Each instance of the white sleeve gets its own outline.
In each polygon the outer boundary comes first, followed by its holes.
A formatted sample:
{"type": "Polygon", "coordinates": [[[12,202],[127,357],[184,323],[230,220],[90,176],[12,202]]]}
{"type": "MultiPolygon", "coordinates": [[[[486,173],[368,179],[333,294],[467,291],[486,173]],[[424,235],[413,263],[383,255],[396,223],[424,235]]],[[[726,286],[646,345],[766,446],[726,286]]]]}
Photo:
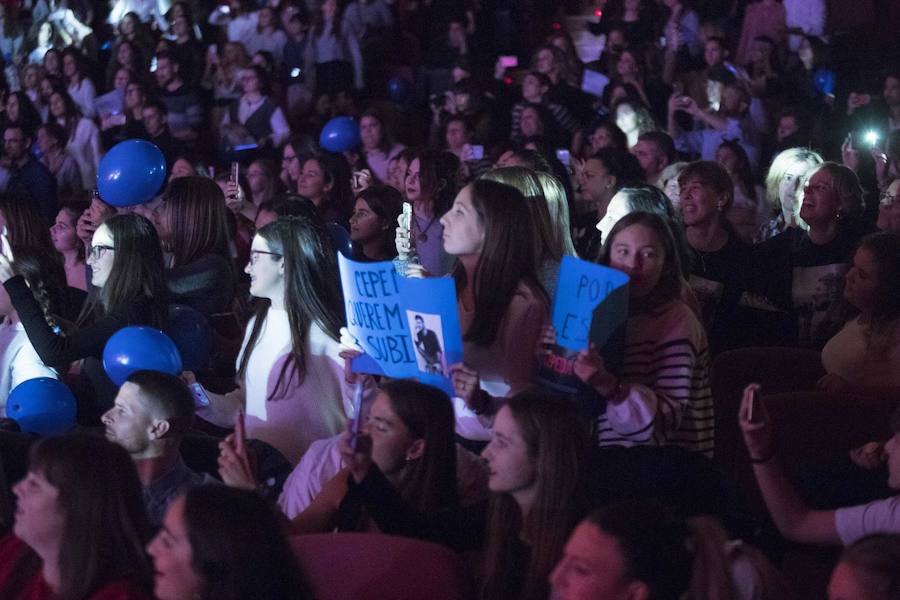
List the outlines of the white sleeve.
{"type": "Polygon", "coordinates": [[[835,527],[841,540],[844,545],[849,545],[861,538],[874,533],[900,533],[900,496],[896,496],[886,499],[852,507],[842,508],[835,511],[835,527]]]}
{"type": "Polygon", "coordinates": [[[279,147],[290,135],[290,128],[286,120],[284,113],[280,107],[276,107],[270,119],[270,125],[272,129],[272,142],[275,147],[279,147]]]}
{"type": "Polygon", "coordinates": [[[58,373],[53,369],[45,365],[36,352],[30,342],[26,340],[14,357],[10,364],[10,389],[14,389],[18,385],[26,380],[43,377],[58,379],[58,373]]]}
{"type": "Polygon", "coordinates": [[[288,519],[292,519],[304,511],[321,491],[324,485],[342,469],[341,458],[338,448],[339,435],[329,438],[313,441],[285,482],[278,500],[279,507],[288,519]]]}

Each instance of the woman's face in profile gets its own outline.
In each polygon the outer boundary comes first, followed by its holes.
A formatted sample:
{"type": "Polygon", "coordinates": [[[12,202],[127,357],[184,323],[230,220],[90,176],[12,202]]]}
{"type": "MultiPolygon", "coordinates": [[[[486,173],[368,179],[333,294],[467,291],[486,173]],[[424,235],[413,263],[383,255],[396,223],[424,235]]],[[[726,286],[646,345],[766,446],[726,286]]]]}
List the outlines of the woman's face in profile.
{"type": "Polygon", "coordinates": [[[200,597],[204,587],[203,577],[193,568],[193,551],[188,536],[185,515],[185,497],[179,497],[171,503],[165,516],[162,528],[146,548],[153,561],[154,569],[154,596],[160,600],[181,600],[188,598],[200,597]]]}
{"type": "Polygon", "coordinates": [[[65,525],[65,517],[59,501],[59,490],[47,480],[43,473],[36,471],[29,471],[26,476],[13,487],[17,502],[17,511],[15,515],[14,534],[31,547],[39,547],[54,544],[58,545],[65,525]]]}

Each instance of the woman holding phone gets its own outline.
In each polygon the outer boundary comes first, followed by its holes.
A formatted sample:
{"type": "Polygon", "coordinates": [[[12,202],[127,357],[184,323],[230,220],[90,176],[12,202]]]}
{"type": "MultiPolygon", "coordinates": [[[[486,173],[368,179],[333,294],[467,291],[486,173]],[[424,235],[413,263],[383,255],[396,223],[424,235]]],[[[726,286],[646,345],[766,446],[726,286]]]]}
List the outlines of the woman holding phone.
{"type": "Polygon", "coordinates": [[[165,321],[167,296],[161,247],[155,228],[148,220],[138,214],[124,214],[109,217],[94,232],[87,262],[91,269],[91,283],[100,290],[84,307],[74,327],[64,334],[48,322],[33,289],[28,286],[24,277],[17,275],[8,256],[0,256],[0,278],[35,350],[44,363],[65,372],[73,361],[84,360],[75,390],[78,398],[79,422],[95,426],[100,415],[112,406],[118,387],[107,377],[102,364],[103,349],[110,337],[121,328],[132,325],[145,325],[161,329],[165,321]]]}

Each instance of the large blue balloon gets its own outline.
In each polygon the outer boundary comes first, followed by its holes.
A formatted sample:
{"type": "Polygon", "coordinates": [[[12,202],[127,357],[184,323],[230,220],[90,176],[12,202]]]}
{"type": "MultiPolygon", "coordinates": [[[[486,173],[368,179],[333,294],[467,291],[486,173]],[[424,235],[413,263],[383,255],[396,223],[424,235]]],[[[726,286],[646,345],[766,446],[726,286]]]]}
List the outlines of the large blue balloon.
{"type": "Polygon", "coordinates": [[[388,91],[389,97],[397,103],[401,103],[405,102],[409,95],[410,91],[410,84],[405,78],[398,76],[393,76],[388,82],[388,91]]]}
{"type": "Polygon", "coordinates": [[[360,137],[358,124],[352,119],[348,117],[336,117],[327,122],[320,135],[319,143],[322,148],[332,152],[342,152],[357,147],[360,142],[360,137]]]}
{"type": "Polygon", "coordinates": [[[184,370],[196,371],[204,366],[213,348],[213,332],[206,317],[198,311],[186,305],[171,305],[168,310],[168,319],[165,331],[175,344],[181,357],[184,370]]]}
{"type": "Polygon", "coordinates": [[[76,401],[72,393],[66,385],[56,379],[43,377],[23,381],[10,392],[6,405],[6,415],[16,421],[22,431],[36,433],[42,435],[54,435],[66,432],[75,424],[76,412],[76,401]]]}
{"type": "Polygon", "coordinates": [[[145,140],[131,139],[118,143],[101,160],[97,176],[97,185],[101,198],[109,204],[119,207],[138,205],[150,200],[158,193],[166,179],[166,166],[165,157],[157,146],[145,140]]]}
{"type": "Polygon", "coordinates": [[[108,376],[117,385],[122,385],[130,374],[139,370],[147,370],[158,371],[175,375],[180,374],[182,370],[182,360],[175,343],[162,331],[146,326],[131,326],[119,330],[108,339],[103,354],[103,365],[108,376]]]}
{"type": "Polygon", "coordinates": [[[353,250],[352,241],[349,234],[346,229],[337,223],[329,222],[327,224],[327,228],[335,248],[339,251],[346,257],[352,259],[353,257],[353,250]]]}

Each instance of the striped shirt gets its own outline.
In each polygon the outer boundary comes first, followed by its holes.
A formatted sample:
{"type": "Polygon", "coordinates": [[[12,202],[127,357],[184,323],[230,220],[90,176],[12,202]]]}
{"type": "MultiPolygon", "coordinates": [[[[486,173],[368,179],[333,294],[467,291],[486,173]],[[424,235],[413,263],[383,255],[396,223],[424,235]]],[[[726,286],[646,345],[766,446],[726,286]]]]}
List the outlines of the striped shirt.
{"type": "Polygon", "coordinates": [[[609,403],[599,417],[598,432],[600,445],[677,445],[712,456],[714,447],[714,413],[709,381],[710,359],[705,331],[691,309],[679,299],[673,301],[654,311],[633,315],[627,320],[622,379],[628,386],[627,396],[618,404],[609,403]]]}

